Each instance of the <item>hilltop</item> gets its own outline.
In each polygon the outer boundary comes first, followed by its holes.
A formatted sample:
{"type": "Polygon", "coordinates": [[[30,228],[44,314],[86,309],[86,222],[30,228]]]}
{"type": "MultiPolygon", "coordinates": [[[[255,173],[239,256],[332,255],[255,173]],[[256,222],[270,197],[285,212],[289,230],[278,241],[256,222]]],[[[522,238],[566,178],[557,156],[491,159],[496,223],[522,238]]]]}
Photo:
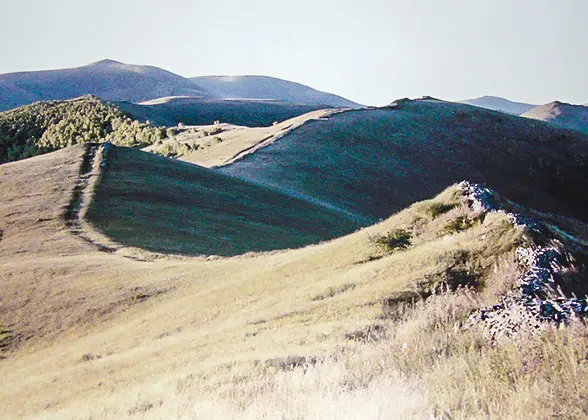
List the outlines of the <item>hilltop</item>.
{"type": "Polygon", "coordinates": [[[588,106],[574,105],[557,101],[555,101],[544,105],[536,107],[528,111],[520,116],[547,122],[563,127],[588,133],[588,106]]]}
{"type": "Polygon", "coordinates": [[[104,60],[80,67],[58,70],[13,73],[0,75],[0,111],[27,104],[35,101],[68,99],[91,94],[106,100],[113,100],[138,102],[164,96],[179,95],[187,95],[195,97],[210,97],[208,93],[194,83],[180,76],[156,67],[125,64],[112,60],[104,60]]]}
{"type": "MultiPolygon", "coordinates": [[[[222,173],[263,184],[300,197],[310,197],[374,221],[442,191],[446,186],[464,179],[486,184],[511,199],[544,211],[574,215],[587,221],[587,197],[578,192],[588,190],[588,176],[586,164],[588,153],[588,136],[546,124],[464,105],[432,100],[403,100],[390,107],[339,112],[327,118],[309,121],[272,142],[219,168],[222,173]]],[[[198,164],[198,150],[185,158],[198,164]]]]}
{"type": "Polygon", "coordinates": [[[245,99],[276,100],[284,102],[309,105],[316,105],[326,107],[333,107],[356,108],[363,106],[340,96],[316,90],[304,85],[272,77],[262,76],[245,75],[243,76],[204,76],[191,78],[197,85],[201,86],[216,97],[228,99],[245,99]]]}
{"type": "Polygon", "coordinates": [[[462,103],[487,109],[498,111],[514,115],[520,115],[530,110],[537,105],[511,101],[504,98],[492,96],[484,96],[479,98],[471,99],[460,101],[462,103]]]}

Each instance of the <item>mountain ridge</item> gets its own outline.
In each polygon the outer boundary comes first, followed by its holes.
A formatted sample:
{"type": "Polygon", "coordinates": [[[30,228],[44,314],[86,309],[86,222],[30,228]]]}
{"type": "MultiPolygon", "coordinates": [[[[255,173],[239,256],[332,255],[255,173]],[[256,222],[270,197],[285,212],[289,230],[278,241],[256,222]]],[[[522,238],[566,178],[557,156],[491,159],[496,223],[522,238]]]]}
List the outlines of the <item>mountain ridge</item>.
{"type": "MultiPolygon", "coordinates": [[[[204,99],[223,99],[222,95],[211,94],[194,80],[199,78],[187,78],[155,66],[128,64],[110,59],[105,59],[73,68],[33,71],[28,71],[0,74],[0,111],[44,100],[65,100],[89,94],[97,96],[104,100],[117,101],[124,101],[135,103],[173,96],[183,96],[204,99]]],[[[263,97],[268,100],[285,100],[289,103],[318,106],[357,107],[362,106],[340,96],[316,90],[302,84],[264,76],[254,76],[254,80],[263,80],[265,88],[272,92],[273,97],[263,97]],[[297,92],[294,96],[290,93],[295,86],[297,92]]],[[[210,76],[201,80],[211,81],[210,76]]]]}
{"type": "Polygon", "coordinates": [[[483,96],[478,98],[463,100],[458,102],[491,110],[499,111],[514,115],[519,115],[531,109],[537,105],[512,101],[505,98],[494,96],[483,96]]]}
{"type": "Polygon", "coordinates": [[[271,99],[294,103],[343,107],[358,108],[364,106],[337,95],[321,91],[302,84],[274,77],[259,75],[237,75],[233,76],[202,76],[189,78],[197,84],[218,97],[229,99],[271,99]]]}

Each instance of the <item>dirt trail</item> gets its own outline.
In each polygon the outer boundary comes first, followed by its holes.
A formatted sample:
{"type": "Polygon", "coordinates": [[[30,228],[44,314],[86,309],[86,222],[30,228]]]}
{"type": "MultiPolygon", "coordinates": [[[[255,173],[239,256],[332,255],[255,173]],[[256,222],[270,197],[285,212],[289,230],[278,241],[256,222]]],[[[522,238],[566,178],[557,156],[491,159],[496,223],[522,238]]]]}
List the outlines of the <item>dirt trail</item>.
{"type": "Polygon", "coordinates": [[[70,201],[63,214],[64,221],[70,232],[101,251],[111,253],[118,251],[118,247],[106,245],[97,240],[90,226],[85,222],[84,217],[92,198],[92,194],[95,186],[101,174],[101,170],[105,168],[105,159],[108,151],[112,146],[108,143],[99,144],[93,143],[89,143],[85,145],[85,150],[76,183],[71,195],[70,201]]]}

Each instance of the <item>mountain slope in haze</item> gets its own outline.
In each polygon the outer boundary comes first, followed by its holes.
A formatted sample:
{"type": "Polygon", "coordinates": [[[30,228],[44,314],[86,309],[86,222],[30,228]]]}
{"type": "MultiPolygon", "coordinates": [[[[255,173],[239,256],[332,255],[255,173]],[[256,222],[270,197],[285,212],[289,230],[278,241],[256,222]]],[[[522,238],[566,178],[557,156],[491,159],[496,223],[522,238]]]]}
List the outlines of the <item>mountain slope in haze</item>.
{"type": "Polygon", "coordinates": [[[576,105],[555,101],[544,105],[536,107],[520,115],[524,117],[544,121],[563,127],[588,133],[588,106],[576,105]]]}
{"type": "Polygon", "coordinates": [[[111,60],[103,60],[85,66],[67,69],[43,71],[13,73],[0,75],[0,111],[27,104],[35,101],[69,99],[88,94],[94,95],[106,100],[113,100],[137,102],[165,96],[182,95],[197,97],[211,97],[208,93],[193,82],[183,77],[153,66],[143,66],[126,64],[111,60]]]}
{"type": "Polygon", "coordinates": [[[331,107],[359,108],[361,105],[340,96],[316,90],[310,87],[297,83],[267,76],[203,76],[190,79],[217,97],[231,99],[253,99],[274,100],[297,104],[314,105],[319,105],[331,107]]]}
{"type": "Polygon", "coordinates": [[[588,219],[588,198],[584,193],[588,188],[588,136],[553,126],[466,105],[427,100],[413,101],[404,100],[394,106],[376,109],[339,112],[324,120],[313,120],[286,134],[277,141],[219,169],[223,173],[268,185],[299,197],[310,197],[375,221],[440,191],[448,185],[466,178],[490,186],[508,198],[545,211],[553,211],[588,219]]]}
{"type": "Polygon", "coordinates": [[[492,96],[483,96],[483,97],[461,101],[460,103],[476,106],[482,108],[498,111],[514,115],[519,115],[524,113],[537,106],[525,103],[514,102],[504,98],[492,96]]]}
{"type": "Polygon", "coordinates": [[[186,97],[170,97],[137,104],[126,102],[116,102],[117,106],[134,119],[144,122],[148,120],[157,125],[175,126],[180,123],[191,125],[207,125],[212,124],[216,121],[251,127],[268,126],[276,122],[280,122],[319,109],[325,108],[325,106],[306,104],[295,104],[283,102],[258,100],[254,101],[237,100],[205,99],[186,97]]]}

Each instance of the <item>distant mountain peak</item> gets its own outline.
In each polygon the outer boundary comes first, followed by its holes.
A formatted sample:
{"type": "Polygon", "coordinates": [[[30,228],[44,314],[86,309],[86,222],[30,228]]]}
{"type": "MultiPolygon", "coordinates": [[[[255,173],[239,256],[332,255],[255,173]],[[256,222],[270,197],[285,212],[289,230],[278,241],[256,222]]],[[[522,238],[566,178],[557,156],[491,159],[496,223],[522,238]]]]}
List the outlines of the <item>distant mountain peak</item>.
{"type": "Polygon", "coordinates": [[[223,75],[219,76],[203,76],[190,78],[197,84],[218,98],[231,99],[254,100],[275,100],[297,104],[357,108],[361,105],[340,96],[317,90],[299,83],[273,77],[257,75],[223,75]]]}
{"type": "Polygon", "coordinates": [[[528,111],[520,116],[524,117],[544,121],[563,127],[588,133],[588,107],[580,105],[576,105],[559,101],[556,100],[544,105],[539,106],[528,111]]]}
{"type": "Polygon", "coordinates": [[[515,115],[520,115],[534,108],[536,105],[511,101],[502,97],[492,96],[483,96],[478,98],[461,101],[459,102],[466,104],[488,109],[507,113],[515,115]]]}
{"type": "Polygon", "coordinates": [[[124,64],[115,60],[109,59],[104,59],[92,63],[87,66],[102,66],[119,65],[124,64]]]}

